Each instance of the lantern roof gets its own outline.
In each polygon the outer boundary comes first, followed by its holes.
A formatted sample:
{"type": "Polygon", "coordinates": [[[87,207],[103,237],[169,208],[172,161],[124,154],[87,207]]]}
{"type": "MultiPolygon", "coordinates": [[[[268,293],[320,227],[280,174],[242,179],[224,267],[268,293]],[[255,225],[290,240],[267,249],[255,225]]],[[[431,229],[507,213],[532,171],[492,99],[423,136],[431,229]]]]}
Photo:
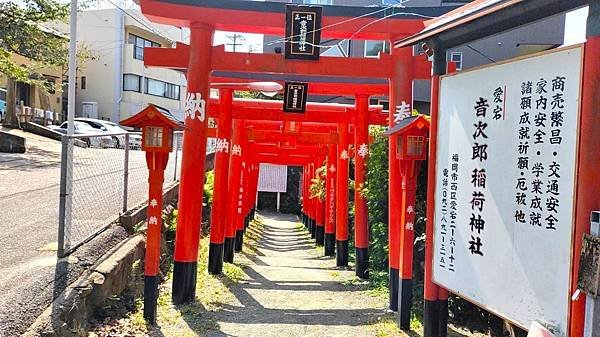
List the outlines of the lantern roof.
{"type": "Polygon", "coordinates": [[[388,129],[386,132],[382,133],[385,136],[396,136],[408,133],[415,130],[419,130],[419,131],[424,129],[428,131],[430,126],[430,117],[419,113],[419,115],[407,117],[402,120],[394,126],[388,129]]]}
{"type": "Polygon", "coordinates": [[[175,130],[181,130],[184,128],[184,124],[173,116],[168,111],[151,104],[148,105],[148,106],[136,114],[128,118],[121,121],[120,124],[125,126],[132,127],[142,127],[147,125],[166,126],[173,128],[175,130]]]}

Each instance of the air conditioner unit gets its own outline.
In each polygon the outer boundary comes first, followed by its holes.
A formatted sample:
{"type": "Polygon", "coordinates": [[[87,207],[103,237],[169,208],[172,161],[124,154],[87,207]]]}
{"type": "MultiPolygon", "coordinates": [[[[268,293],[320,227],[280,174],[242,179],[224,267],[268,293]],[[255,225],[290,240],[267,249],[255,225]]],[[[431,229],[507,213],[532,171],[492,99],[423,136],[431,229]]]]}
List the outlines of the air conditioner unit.
{"type": "Polygon", "coordinates": [[[82,102],[82,115],[81,117],[87,118],[98,119],[98,103],[96,102],[82,102]]]}

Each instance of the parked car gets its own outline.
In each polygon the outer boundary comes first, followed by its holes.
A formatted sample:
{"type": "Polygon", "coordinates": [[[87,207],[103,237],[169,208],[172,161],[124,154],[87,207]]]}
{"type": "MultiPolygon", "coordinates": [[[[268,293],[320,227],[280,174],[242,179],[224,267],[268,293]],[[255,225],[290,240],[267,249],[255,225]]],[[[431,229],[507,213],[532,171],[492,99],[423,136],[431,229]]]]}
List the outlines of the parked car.
{"type": "MultiPolygon", "coordinates": [[[[114,147],[114,141],[110,136],[106,136],[99,132],[88,124],[83,122],[78,121],[74,121],[74,134],[79,135],[87,135],[90,137],[81,138],[81,140],[91,147],[100,147],[105,148],[110,147],[114,147]]],[[[52,125],[48,126],[49,128],[62,133],[67,134],[67,122],[63,122],[60,126],[56,126],[52,125]]]]}
{"type": "Polygon", "coordinates": [[[6,89],[0,88],[0,121],[2,121],[5,119],[6,109],[6,93],[7,95],[6,89]]]}
{"type": "MultiPolygon", "coordinates": [[[[89,124],[93,128],[102,132],[112,133],[127,133],[128,131],[123,128],[119,125],[114,122],[96,119],[86,118],[75,118],[75,120],[89,124]]],[[[141,135],[133,133],[129,133],[129,145],[130,149],[141,149],[141,135]]],[[[113,143],[116,148],[124,148],[125,144],[125,134],[121,134],[119,135],[111,135],[113,143]]]]}

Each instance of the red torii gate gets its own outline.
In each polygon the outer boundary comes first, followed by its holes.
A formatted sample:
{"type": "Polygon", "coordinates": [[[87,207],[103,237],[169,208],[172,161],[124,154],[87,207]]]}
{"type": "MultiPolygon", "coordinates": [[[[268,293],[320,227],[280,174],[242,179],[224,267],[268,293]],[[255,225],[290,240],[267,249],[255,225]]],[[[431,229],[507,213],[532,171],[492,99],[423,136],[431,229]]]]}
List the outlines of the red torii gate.
{"type": "MultiPolygon", "coordinates": [[[[395,107],[402,101],[411,102],[412,94],[410,90],[413,78],[430,78],[429,65],[424,59],[414,59],[412,53],[393,50],[391,56],[383,55],[378,59],[362,59],[321,57],[319,62],[285,60],[279,55],[226,53],[222,47],[211,47],[214,29],[269,34],[281,34],[284,26],[283,4],[240,2],[222,3],[218,1],[203,1],[200,6],[191,1],[175,3],[151,0],[141,0],[142,12],[153,21],[191,28],[190,47],[180,44],[175,49],[146,49],[145,56],[145,65],[187,70],[188,85],[182,166],[181,186],[177,238],[174,257],[173,299],[175,303],[193,301],[195,294],[195,281],[201,212],[202,187],[203,177],[197,174],[204,165],[207,130],[206,125],[207,103],[210,111],[209,86],[211,71],[243,72],[292,73],[320,76],[387,78],[390,82],[390,106],[395,107]]],[[[367,16],[351,20],[343,16],[328,16],[327,10],[323,19],[324,28],[322,32],[323,37],[389,40],[397,39],[415,32],[423,27],[422,20],[400,15],[382,20],[373,21],[367,16]]],[[[364,169],[368,152],[368,94],[356,91],[355,142],[357,148],[355,180],[358,187],[365,181],[364,169]]],[[[357,276],[368,277],[368,241],[366,201],[356,191],[356,227],[365,237],[357,236],[357,276]]],[[[398,215],[390,212],[390,237],[397,236],[400,223],[398,215]]],[[[390,250],[390,274],[399,273],[396,264],[399,258],[390,250]]],[[[392,291],[390,299],[391,309],[397,307],[397,284],[391,284],[392,291]]],[[[400,175],[390,169],[390,185],[400,184],[400,175]]],[[[390,192],[390,211],[398,202],[398,196],[390,192]]],[[[293,120],[303,120],[277,114],[269,118],[293,120]]],[[[338,146],[338,156],[348,149],[338,146]]],[[[390,141],[390,151],[395,151],[395,145],[390,141]]],[[[227,135],[227,127],[218,126],[227,135]]],[[[349,123],[347,118],[337,122],[349,123]]],[[[395,109],[390,109],[391,118],[395,109]]]]}

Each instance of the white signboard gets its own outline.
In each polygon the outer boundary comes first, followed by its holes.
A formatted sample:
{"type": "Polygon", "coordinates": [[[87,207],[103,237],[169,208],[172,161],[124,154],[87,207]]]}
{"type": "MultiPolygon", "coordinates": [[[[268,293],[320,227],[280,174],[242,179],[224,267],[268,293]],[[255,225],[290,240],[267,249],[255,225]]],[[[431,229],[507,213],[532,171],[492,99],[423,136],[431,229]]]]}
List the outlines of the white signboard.
{"type": "Polygon", "coordinates": [[[453,292],[527,329],[534,319],[556,328],[559,335],[566,335],[568,322],[576,162],[582,51],[580,46],[446,76],[441,79],[436,178],[434,255],[433,281],[453,292]]]}
{"type": "Polygon", "coordinates": [[[287,166],[282,165],[262,164],[261,162],[259,169],[258,192],[280,192],[285,193],[287,189],[287,166]]]}

